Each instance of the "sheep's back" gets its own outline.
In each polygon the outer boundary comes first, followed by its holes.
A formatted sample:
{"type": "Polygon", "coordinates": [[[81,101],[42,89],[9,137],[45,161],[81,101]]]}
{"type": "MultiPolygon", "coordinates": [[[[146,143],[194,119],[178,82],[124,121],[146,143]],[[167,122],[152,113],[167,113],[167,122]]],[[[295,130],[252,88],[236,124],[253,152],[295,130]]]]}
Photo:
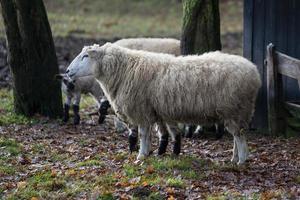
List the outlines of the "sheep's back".
{"type": "Polygon", "coordinates": [[[232,114],[235,115],[242,107],[247,112],[252,113],[253,105],[253,97],[256,97],[257,90],[260,86],[260,79],[256,67],[250,62],[243,58],[217,52],[197,57],[184,57],[176,59],[173,63],[169,63],[169,68],[162,73],[158,74],[156,81],[154,82],[153,91],[154,96],[153,101],[153,105],[155,111],[159,117],[166,121],[170,120],[173,121],[200,123],[210,121],[217,121],[232,114]]]}

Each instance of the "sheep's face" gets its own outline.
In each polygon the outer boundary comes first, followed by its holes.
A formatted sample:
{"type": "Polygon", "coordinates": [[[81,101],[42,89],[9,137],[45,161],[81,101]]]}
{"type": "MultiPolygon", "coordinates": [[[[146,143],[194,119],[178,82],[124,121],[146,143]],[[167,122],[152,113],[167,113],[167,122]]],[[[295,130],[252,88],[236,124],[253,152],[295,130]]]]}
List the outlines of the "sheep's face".
{"type": "Polygon", "coordinates": [[[100,47],[95,45],[90,47],[87,51],[88,54],[90,58],[94,63],[93,64],[93,71],[96,77],[100,79],[107,77],[107,78],[111,77],[112,74],[114,74],[116,66],[116,57],[117,57],[114,51],[114,45],[110,43],[106,43],[106,44],[100,47]]]}
{"type": "Polygon", "coordinates": [[[59,80],[61,80],[62,84],[62,88],[65,92],[66,91],[70,92],[75,90],[75,80],[74,80],[71,78],[66,74],[58,74],[57,76],[56,74],[56,79],[59,80]]]}
{"type": "Polygon", "coordinates": [[[68,67],[66,71],[66,74],[73,79],[80,77],[93,75],[93,66],[95,63],[89,56],[87,52],[87,49],[88,51],[89,47],[84,47],[80,54],[76,56],[76,57],[71,63],[68,67]]]}

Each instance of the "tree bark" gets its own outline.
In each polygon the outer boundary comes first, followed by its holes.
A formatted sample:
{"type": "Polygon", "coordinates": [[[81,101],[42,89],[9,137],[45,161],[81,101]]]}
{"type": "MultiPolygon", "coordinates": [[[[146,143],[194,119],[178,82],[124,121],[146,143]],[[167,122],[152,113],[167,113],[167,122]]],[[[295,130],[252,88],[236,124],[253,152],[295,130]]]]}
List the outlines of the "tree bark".
{"type": "Polygon", "coordinates": [[[181,55],[197,54],[201,54],[205,52],[217,50],[221,50],[220,31],[220,27],[219,4],[218,0],[184,0],[183,5],[183,23],[181,41],[181,55]]]}
{"type": "Polygon", "coordinates": [[[29,116],[37,113],[49,117],[57,117],[62,115],[62,101],[61,97],[60,84],[54,80],[54,76],[59,73],[56,55],[52,35],[45,8],[42,0],[0,0],[1,8],[5,27],[8,50],[8,61],[13,77],[14,100],[15,112],[29,116]]]}

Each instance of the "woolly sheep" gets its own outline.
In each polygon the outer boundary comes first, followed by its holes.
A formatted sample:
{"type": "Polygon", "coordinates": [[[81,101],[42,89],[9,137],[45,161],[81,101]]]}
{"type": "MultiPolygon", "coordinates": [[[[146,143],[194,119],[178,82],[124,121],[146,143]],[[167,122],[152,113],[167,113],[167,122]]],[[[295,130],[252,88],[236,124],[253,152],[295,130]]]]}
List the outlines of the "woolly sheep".
{"type": "MultiPolygon", "coordinates": [[[[100,87],[98,82],[94,79],[93,75],[89,75],[72,78],[66,73],[67,74],[60,74],[56,76],[57,79],[61,79],[62,81],[62,90],[66,95],[66,100],[64,106],[64,117],[62,121],[67,122],[69,118],[69,110],[72,103],[73,103],[72,108],[73,108],[74,116],[74,124],[79,124],[80,120],[79,110],[79,106],[82,92],[83,93],[91,93],[92,95],[95,99],[97,103],[99,108],[103,100],[103,93],[100,87]]],[[[100,122],[100,117],[99,120],[100,122]]]]}
{"type": "MultiPolygon", "coordinates": [[[[171,54],[177,56],[181,55],[180,48],[180,41],[176,39],[168,38],[131,38],[127,39],[122,39],[115,42],[113,43],[119,46],[137,50],[143,50],[151,52],[171,54]]],[[[198,125],[199,126],[193,125],[186,125],[185,128],[185,136],[189,138],[195,133],[203,133],[203,130],[202,126],[198,125]]],[[[216,139],[220,139],[223,136],[224,132],[224,125],[222,124],[215,124],[216,132],[216,139]]],[[[105,118],[105,116],[103,116],[103,121],[105,118]]],[[[131,146],[135,146],[132,143],[131,146]]],[[[130,134],[129,139],[131,136],[130,134]]]]}
{"type": "Polygon", "coordinates": [[[131,49],[148,51],[151,52],[162,53],[171,54],[177,56],[181,55],[180,54],[180,41],[176,39],[168,38],[130,38],[126,39],[123,39],[119,40],[114,43],[115,44],[119,46],[124,47],[131,49]]]}
{"type": "MultiPolygon", "coordinates": [[[[153,53],[128,49],[109,43],[100,47],[96,45],[88,47],[87,54],[81,54],[82,58],[86,56],[94,70],[95,76],[118,117],[125,121],[139,126],[140,140],[140,147],[137,159],[142,159],[149,155],[151,148],[151,140],[150,127],[156,123],[160,126],[160,143],[167,134],[167,130],[172,131],[166,124],[183,123],[202,124],[222,121],[229,132],[234,136],[234,140],[232,161],[241,164],[247,159],[248,151],[244,130],[247,129],[254,111],[256,97],[261,84],[260,76],[255,65],[242,57],[218,52],[212,52],[197,56],[176,57],[171,55],[153,53]]],[[[166,147],[160,144],[159,150],[166,147]]]]}
{"type": "MultiPolygon", "coordinates": [[[[98,122],[102,123],[106,117],[107,111],[110,105],[106,98],[102,98],[103,94],[101,88],[92,75],[91,69],[89,66],[88,62],[84,57],[79,60],[77,56],[72,62],[67,69],[65,74],[61,74],[56,77],[62,80],[62,91],[67,95],[66,101],[64,107],[64,122],[68,121],[69,117],[69,109],[73,98],[74,124],[79,124],[80,120],[79,111],[79,106],[81,95],[81,93],[91,93],[97,101],[99,112],[99,118],[98,122]]],[[[175,39],[167,38],[133,38],[129,39],[122,39],[115,42],[117,45],[129,48],[136,49],[142,49],[146,50],[172,54],[179,55],[180,51],[180,41],[175,39]]],[[[115,126],[118,132],[123,131],[125,127],[123,123],[116,118],[114,120],[115,126]]],[[[136,133],[135,129],[130,131],[130,136],[136,137],[136,133]]],[[[87,49],[83,48],[82,53],[87,49]]],[[[134,137],[129,140],[136,140],[134,137]]]]}

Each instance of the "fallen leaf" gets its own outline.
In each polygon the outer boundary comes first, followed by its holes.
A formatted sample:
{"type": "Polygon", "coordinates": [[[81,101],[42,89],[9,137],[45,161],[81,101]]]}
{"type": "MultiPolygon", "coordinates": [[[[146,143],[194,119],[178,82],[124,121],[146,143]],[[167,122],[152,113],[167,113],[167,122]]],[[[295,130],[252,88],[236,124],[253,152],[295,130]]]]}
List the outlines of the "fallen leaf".
{"type": "Polygon", "coordinates": [[[154,167],[151,165],[147,167],[146,171],[149,175],[150,174],[154,173],[154,167]]]}
{"type": "Polygon", "coordinates": [[[26,181],[20,181],[22,182],[18,182],[17,185],[18,189],[22,189],[26,187],[27,183],[26,181]]]}
{"type": "Polygon", "coordinates": [[[57,173],[55,169],[52,169],[51,172],[51,177],[56,177],[57,175],[57,173]]]}
{"type": "Polygon", "coordinates": [[[168,200],[175,200],[175,199],[172,195],[168,197],[168,200]]]}

